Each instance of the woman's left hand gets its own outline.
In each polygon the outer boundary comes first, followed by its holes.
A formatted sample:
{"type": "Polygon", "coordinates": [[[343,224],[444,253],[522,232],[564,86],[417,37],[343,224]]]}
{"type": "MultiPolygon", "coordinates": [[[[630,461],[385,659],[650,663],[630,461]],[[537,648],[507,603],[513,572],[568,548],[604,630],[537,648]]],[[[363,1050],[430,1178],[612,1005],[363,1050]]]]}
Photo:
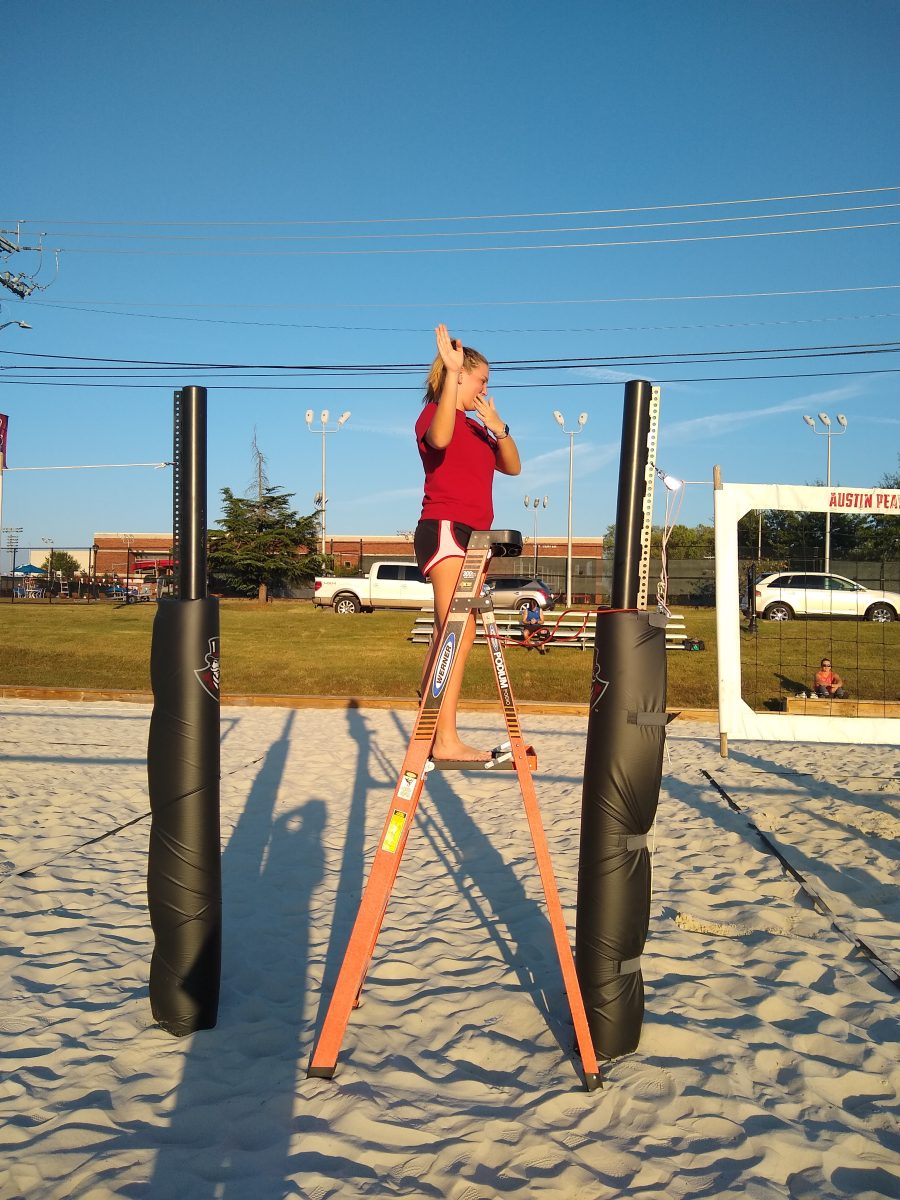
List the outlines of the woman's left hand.
{"type": "Polygon", "coordinates": [[[474,403],[476,411],[481,418],[488,430],[496,435],[502,433],[506,424],[500,419],[495,407],[493,397],[489,396],[485,398],[476,395],[474,403]]]}

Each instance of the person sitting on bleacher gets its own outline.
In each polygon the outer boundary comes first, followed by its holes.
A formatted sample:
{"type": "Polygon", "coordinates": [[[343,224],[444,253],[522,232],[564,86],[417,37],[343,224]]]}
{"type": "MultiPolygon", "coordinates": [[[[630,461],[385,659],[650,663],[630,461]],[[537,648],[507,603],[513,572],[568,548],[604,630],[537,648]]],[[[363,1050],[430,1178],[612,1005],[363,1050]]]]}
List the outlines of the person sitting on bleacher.
{"type": "Polygon", "coordinates": [[[537,648],[541,654],[545,654],[547,649],[544,643],[551,634],[542,624],[542,611],[536,599],[530,599],[522,610],[521,619],[523,627],[523,645],[528,649],[537,648]]]}

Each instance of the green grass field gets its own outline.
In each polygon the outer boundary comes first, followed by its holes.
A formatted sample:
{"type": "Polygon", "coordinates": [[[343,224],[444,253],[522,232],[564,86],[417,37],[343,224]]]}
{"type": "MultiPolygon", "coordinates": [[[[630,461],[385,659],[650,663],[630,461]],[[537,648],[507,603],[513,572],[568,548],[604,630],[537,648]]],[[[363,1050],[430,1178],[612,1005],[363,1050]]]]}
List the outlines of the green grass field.
{"type": "MultiPolygon", "coordinates": [[[[223,694],[278,694],[359,697],[414,697],[425,649],[408,641],[415,613],[393,611],[342,617],[304,602],[279,601],[263,607],[249,601],[221,600],[223,694]]],[[[90,689],[149,690],[149,655],[155,604],[123,605],[102,601],[94,604],[25,602],[0,604],[0,684],[90,689]]],[[[900,622],[888,626],[820,620],[783,623],[760,622],[757,635],[742,632],[742,682],[744,698],[756,709],[770,708],[809,686],[821,656],[829,655],[855,698],[900,699],[900,622]]],[[[590,689],[592,652],[558,647],[545,656],[511,647],[506,654],[515,694],[519,700],[585,703],[590,689]]],[[[712,708],[717,704],[715,614],[713,609],[685,609],[687,633],[706,642],[705,652],[669,651],[669,707],[712,708]]],[[[493,699],[495,689],[486,650],[476,646],[466,674],[463,697],[493,699]]]]}

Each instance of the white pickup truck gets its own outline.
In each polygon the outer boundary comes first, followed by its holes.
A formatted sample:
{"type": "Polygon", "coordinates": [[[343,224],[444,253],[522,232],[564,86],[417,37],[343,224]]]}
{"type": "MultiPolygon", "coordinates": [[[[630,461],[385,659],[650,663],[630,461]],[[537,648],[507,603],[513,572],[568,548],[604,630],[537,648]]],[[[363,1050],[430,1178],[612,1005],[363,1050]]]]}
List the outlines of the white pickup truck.
{"type": "Polygon", "coordinates": [[[357,578],[326,576],[314,579],[313,604],[319,606],[330,606],[339,614],[370,612],[377,608],[419,609],[433,603],[433,590],[414,563],[394,561],[380,561],[374,563],[367,576],[357,578]]]}

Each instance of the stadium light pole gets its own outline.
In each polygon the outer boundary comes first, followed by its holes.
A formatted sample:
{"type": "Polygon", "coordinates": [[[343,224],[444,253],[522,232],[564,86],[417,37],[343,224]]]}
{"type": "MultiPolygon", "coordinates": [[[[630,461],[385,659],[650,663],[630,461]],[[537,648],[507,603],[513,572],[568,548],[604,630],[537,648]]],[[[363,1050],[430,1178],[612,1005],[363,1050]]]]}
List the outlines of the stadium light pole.
{"type": "Polygon", "coordinates": [[[542,499],[536,496],[532,500],[527,494],[524,498],[524,504],[526,509],[533,505],[533,531],[534,553],[534,576],[537,577],[538,561],[537,534],[537,511],[539,507],[547,508],[549,501],[549,497],[545,495],[542,499]]]}
{"type": "Polygon", "coordinates": [[[569,438],[569,465],[568,498],[567,553],[566,586],[566,606],[571,608],[572,600],[572,509],[573,487],[574,439],[576,434],[581,432],[588,419],[588,414],[584,412],[580,413],[577,420],[578,428],[573,430],[565,430],[565,418],[559,410],[553,410],[553,416],[557,423],[569,438]]]}
{"type": "Polygon", "coordinates": [[[326,434],[339,432],[351,416],[350,411],[345,411],[333,426],[329,427],[330,414],[328,409],[322,409],[320,416],[320,429],[313,429],[314,414],[312,409],[307,409],[305,417],[307,426],[310,432],[315,433],[321,432],[322,438],[322,455],[321,524],[321,555],[324,561],[326,553],[326,506],[327,502],[326,481],[326,434]]]}
{"type": "MultiPolygon", "coordinates": [[[[14,571],[15,553],[14,553],[18,546],[18,534],[23,533],[23,527],[4,526],[0,525],[0,537],[5,534],[6,536],[6,541],[5,545],[7,553],[11,555],[12,567],[10,572],[14,571]]],[[[2,575],[2,568],[0,568],[0,575],[2,575]]]]}
{"type": "MultiPolygon", "coordinates": [[[[825,436],[827,445],[826,466],[826,486],[830,488],[831,484],[831,438],[846,433],[848,424],[846,416],[842,414],[835,414],[840,430],[833,429],[829,416],[823,412],[818,412],[818,418],[824,427],[823,431],[817,428],[814,418],[808,415],[803,415],[803,420],[813,431],[818,436],[825,436]]],[[[831,516],[830,511],[826,509],[825,520],[825,535],[824,568],[826,573],[830,571],[830,546],[831,516]]]]}

